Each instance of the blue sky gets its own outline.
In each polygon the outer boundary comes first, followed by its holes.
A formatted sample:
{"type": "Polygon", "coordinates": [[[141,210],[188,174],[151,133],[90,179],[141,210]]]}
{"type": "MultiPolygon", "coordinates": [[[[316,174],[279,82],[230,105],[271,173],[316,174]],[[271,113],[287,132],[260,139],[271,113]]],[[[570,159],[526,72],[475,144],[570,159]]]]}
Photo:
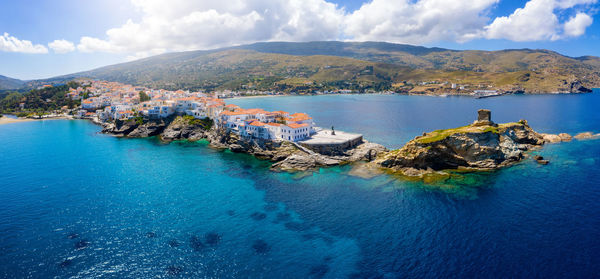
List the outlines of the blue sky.
{"type": "Polygon", "coordinates": [[[503,0],[349,0],[224,0],[220,1],[190,0],[57,0],[53,1],[33,0],[16,1],[1,1],[0,10],[0,75],[23,79],[47,78],[141,58],[166,52],[214,48],[263,41],[301,41],[326,40],[383,41],[459,49],[496,50],[510,48],[541,48],[553,50],[571,56],[593,55],[600,56],[600,21],[598,0],[531,0],[525,1],[503,0]]]}

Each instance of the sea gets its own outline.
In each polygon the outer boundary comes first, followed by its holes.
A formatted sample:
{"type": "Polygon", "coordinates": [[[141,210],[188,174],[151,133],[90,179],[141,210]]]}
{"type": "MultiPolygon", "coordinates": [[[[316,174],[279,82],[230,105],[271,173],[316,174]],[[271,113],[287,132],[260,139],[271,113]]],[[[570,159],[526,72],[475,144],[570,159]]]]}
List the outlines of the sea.
{"type": "MultiPolygon", "coordinates": [[[[353,165],[325,168],[305,173],[274,172],[269,169],[270,163],[246,155],[211,149],[205,141],[161,143],[157,138],[127,139],[101,134],[100,127],[84,120],[45,120],[0,125],[0,278],[597,278],[600,272],[600,140],[586,140],[547,145],[534,153],[551,160],[545,167],[528,159],[512,167],[493,172],[460,174],[445,182],[426,183],[408,180],[386,174],[368,178],[353,175],[353,165]]],[[[550,133],[600,132],[600,93],[578,95],[518,95],[487,98],[380,95],[297,96],[231,99],[226,101],[243,107],[309,113],[319,127],[363,134],[365,139],[394,149],[426,131],[462,126],[475,120],[478,108],[490,109],[495,122],[510,122],[526,119],[536,131],[550,133]]]]}

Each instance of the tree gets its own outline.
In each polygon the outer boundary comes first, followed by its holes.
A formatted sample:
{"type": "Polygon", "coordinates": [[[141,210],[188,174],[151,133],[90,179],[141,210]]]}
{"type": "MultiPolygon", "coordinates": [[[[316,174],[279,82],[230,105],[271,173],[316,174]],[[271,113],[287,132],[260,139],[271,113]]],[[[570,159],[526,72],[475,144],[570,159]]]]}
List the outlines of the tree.
{"type": "Polygon", "coordinates": [[[143,102],[151,100],[150,96],[143,91],[140,91],[139,94],[140,102],[143,102]]]}

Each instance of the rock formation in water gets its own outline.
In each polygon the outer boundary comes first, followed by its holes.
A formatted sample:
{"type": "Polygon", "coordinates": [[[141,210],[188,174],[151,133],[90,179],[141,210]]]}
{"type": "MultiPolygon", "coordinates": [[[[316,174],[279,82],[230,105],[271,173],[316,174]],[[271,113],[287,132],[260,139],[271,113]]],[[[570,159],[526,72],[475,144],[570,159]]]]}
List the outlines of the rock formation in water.
{"type": "Polygon", "coordinates": [[[114,123],[105,123],[102,132],[115,135],[115,136],[136,138],[156,136],[160,134],[168,125],[168,120],[162,119],[153,120],[149,121],[142,121],[134,119],[130,119],[128,120],[115,120],[114,123]]]}
{"type": "Polygon", "coordinates": [[[424,134],[412,140],[400,149],[391,151],[375,160],[375,163],[383,167],[398,171],[406,175],[418,175],[428,172],[452,169],[466,169],[487,170],[505,167],[520,161],[526,157],[526,152],[540,147],[545,142],[542,136],[531,129],[525,119],[514,123],[496,124],[491,121],[491,112],[484,110],[479,110],[479,119],[470,125],[454,129],[440,130],[424,134]]]}

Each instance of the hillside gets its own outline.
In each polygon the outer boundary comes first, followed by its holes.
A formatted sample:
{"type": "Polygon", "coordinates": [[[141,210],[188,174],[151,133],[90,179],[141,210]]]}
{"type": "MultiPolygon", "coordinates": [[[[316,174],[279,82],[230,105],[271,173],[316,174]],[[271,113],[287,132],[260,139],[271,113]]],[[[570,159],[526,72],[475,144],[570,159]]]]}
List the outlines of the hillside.
{"type": "Polygon", "coordinates": [[[45,112],[61,109],[64,105],[70,109],[79,105],[80,105],[80,100],[73,100],[66,95],[70,88],[76,88],[80,86],[78,83],[72,82],[67,83],[69,84],[41,88],[39,89],[33,89],[25,93],[13,92],[0,100],[0,113],[20,113],[24,115],[35,113],[41,114],[45,112]]]}
{"type": "Polygon", "coordinates": [[[268,42],[208,51],[195,51],[165,54],[131,62],[109,66],[86,72],[60,77],[55,80],[77,77],[90,77],[166,89],[200,89],[209,90],[228,89],[239,90],[252,89],[306,92],[331,89],[376,90],[391,90],[416,93],[459,93],[449,87],[453,83],[465,85],[468,91],[480,88],[507,91],[523,91],[528,93],[567,92],[582,92],[589,88],[600,87],[600,58],[588,56],[576,58],[568,57],[552,51],[544,50],[461,51],[377,42],[312,42],[302,43],[268,42]]]}
{"type": "Polygon", "coordinates": [[[26,82],[16,79],[15,79],[0,75],[0,90],[4,90],[15,89],[21,88],[25,83],[26,82]]]}

